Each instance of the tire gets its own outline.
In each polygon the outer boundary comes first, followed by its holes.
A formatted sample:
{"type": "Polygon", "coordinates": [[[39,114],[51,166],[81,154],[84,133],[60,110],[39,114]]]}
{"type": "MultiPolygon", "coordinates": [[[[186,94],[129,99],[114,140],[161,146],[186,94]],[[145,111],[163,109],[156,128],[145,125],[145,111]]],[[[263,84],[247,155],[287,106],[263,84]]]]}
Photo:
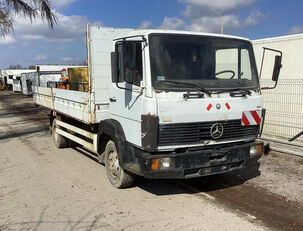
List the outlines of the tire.
{"type": "Polygon", "coordinates": [[[68,139],[64,137],[56,132],[56,119],[53,120],[52,129],[52,135],[55,146],[60,149],[60,148],[64,148],[68,147],[68,139]]]}
{"type": "Polygon", "coordinates": [[[134,175],[130,173],[127,172],[121,168],[119,163],[118,154],[116,147],[113,141],[109,140],[107,144],[105,150],[105,161],[106,173],[109,180],[111,184],[115,187],[120,189],[123,188],[131,187],[134,181],[134,175]]]}
{"type": "Polygon", "coordinates": [[[72,140],[68,139],[68,147],[73,148],[81,146],[80,145],[72,140]]]}

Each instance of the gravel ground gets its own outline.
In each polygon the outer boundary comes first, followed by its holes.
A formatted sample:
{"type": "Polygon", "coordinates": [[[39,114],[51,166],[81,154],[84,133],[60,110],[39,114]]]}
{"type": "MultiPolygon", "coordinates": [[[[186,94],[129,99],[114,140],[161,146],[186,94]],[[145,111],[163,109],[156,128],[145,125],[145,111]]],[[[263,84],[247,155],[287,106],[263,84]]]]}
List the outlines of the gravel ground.
{"type": "Polygon", "coordinates": [[[35,108],[30,98],[25,98],[17,94],[5,92],[0,92],[0,226],[0,230],[114,230],[244,230],[266,230],[261,221],[257,221],[248,215],[244,216],[239,212],[226,209],[215,203],[209,202],[207,197],[200,197],[174,185],[171,181],[157,181],[139,180],[136,186],[129,189],[119,190],[115,188],[108,182],[104,167],[88,156],[86,150],[69,148],[59,150],[55,148],[47,130],[47,111],[35,108]]]}
{"type": "Polygon", "coordinates": [[[252,180],[256,187],[261,187],[265,189],[270,192],[285,198],[285,200],[290,201],[301,203],[303,202],[303,158],[289,155],[282,153],[274,152],[270,152],[270,154],[262,158],[260,162],[262,167],[260,169],[262,174],[256,180],[252,180]]]}
{"type": "Polygon", "coordinates": [[[0,90],[0,230],[184,230],[303,230],[303,222],[300,217],[303,213],[303,158],[275,152],[261,158],[261,165],[259,170],[242,171],[215,176],[206,177],[188,181],[173,181],[137,180],[135,187],[124,190],[118,190],[112,187],[107,179],[104,167],[91,158],[84,149],[55,149],[51,138],[48,134],[48,127],[47,110],[33,107],[32,99],[15,93],[0,90]]]}

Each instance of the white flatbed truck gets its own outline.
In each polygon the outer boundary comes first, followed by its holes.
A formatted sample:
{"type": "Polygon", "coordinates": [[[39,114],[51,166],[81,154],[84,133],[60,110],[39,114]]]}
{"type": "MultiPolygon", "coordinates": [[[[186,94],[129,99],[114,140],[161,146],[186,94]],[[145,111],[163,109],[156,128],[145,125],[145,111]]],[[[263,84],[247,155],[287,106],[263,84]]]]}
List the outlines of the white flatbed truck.
{"type": "MultiPolygon", "coordinates": [[[[87,51],[89,83],[89,92],[82,92],[53,88],[33,87],[33,95],[35,103],[51,109],[50,123],[55,144],[58,148],[67,147],[71,142],[75,142],[96,153],[100,162],[105,163],[108,178],[115,187],[122,188],[131,186],[135,175],[140,175],[147,178],[189,178],[221,173],[243,168],[257,162],[264,152],[263,143],[256,140],[262,129],[264,118],[261,93],[255,59],[251,42],[247,39],[232,36],[181,31],[157,30],[144,30],[109,28],[94,26],[87,26],[87,51]]],[[[277,59],[272,80],[278,81],[280,63],[277,59]]]]}

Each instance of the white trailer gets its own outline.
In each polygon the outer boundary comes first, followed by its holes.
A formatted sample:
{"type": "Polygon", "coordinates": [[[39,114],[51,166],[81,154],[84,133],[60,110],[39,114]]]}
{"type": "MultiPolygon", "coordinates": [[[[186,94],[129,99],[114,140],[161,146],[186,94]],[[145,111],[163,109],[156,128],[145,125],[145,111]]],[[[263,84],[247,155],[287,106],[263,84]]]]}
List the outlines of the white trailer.
{"type": "Polygon", "coordinates": [[[29,96],[32,95],[32,87],[37,79],[38,77],[38,73],[36,72],[30,72],[28,73],[23,73],[22,72],[21,77],[22,93],[29,96]]]}
{"type": "MultiPolygon", "coordinates": [[[[134,175],[140,175],[149,178],[189,178],[221,173],[243,168],[257,166],[257,162],[263,153],[263,143],[256,140],[262,129],[262,100],[254,55],[251,42],[247,39],[231,36],[183,31],[122,29],[87,26],[87,49],[89,80],[89,92],[80,92],[63,89],[35,87],[33,96],[36,103],[51,109],[50,123],[55,144],[58,148],[67,147],[73,141],[96,153],[100,162],[105,163],[108,178],[115,187],[122,188],[132,185],[134,175]]],[[[275,70],[280,69],[278,63],[275,70]]],[[[278,78],[276,73],[274,80],[278,78]]]]}
{"type": "Polygon", "coordinates": [[[34,85],[37,86],[45,87],[49,87],[49,83],[55,82],[59,82],[59,81],[61,77],[61,71],[49,71],[45,72],[37,72],[37,78],[35,80],[34,85]]]}
{"type": "MultiPolygon", "coordinates": [[[[269,38],[257,40],[253,41],[253,45],[259,70],[261,69],[261,62],[263,55],[263,47],[281,50],[283,54],[283,67],[280,74],[279,84],[277,88],[271,91],[264,91],[264,106],[267,110],[264,131],[264,137],[279,139],[285,141],[289,140],[299,134],[303,129],[303,121],[302,117],[303,107],[303,78],[303,73],[301,65],[303,64],[303,34],[296,34],[298,35],[293,35],[269,38]]],[[[264,60],[260,82],[261,82],[261,86],[267,86],[270,84],[273,65],[273,61],[272,54],[265,53],[264,60]]],[[[298,137],[295,141],[303,142],[303,136],[298,137]]]]}
{"type": "Polygon", "coordinates": [[[21,76],[17,76],[13,78],[13,82],[12,87],[13,85],[13,91],[16,92],[22,92],[21,81],[21,76]]]}
{"type": "Polygon", "coordinates": [[[32,71],[34,70],[26,69],[5,69],[7,70],[2,70],[2,75],[4,80],[6,80],[7,87],[10,89],[12,89],[15,91],[20,91],[21,93],[21,83],[20,79],[21,73],[33,72],[32,71]]]}

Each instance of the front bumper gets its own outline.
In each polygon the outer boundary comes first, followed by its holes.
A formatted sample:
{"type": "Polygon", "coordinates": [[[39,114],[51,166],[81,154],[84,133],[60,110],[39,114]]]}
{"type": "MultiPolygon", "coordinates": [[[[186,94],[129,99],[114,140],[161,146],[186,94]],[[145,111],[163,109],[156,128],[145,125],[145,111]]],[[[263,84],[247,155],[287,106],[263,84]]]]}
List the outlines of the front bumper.
{"type": "Polygon", "coordinates": [[[230,146],[210,147],[205,149],[188,151],[183,153],[162,153],[152,154],[136,149],[135,154],[139,164],[140,174],[146,178],[168,179],[187,178],[191,178],[222,173],[241,169],[249,166],[253,162],[257,162],[263,153],[251,156],[250,151],[250,147],[259,144],[263,144],[263,142],[249,142],[251,143],[239,144],[234,144],[230,146]],[[173,158],[174,162],[174,167],[166,169],[154,170],[151,169],[152,159],[156,158],[173,158]]]}

